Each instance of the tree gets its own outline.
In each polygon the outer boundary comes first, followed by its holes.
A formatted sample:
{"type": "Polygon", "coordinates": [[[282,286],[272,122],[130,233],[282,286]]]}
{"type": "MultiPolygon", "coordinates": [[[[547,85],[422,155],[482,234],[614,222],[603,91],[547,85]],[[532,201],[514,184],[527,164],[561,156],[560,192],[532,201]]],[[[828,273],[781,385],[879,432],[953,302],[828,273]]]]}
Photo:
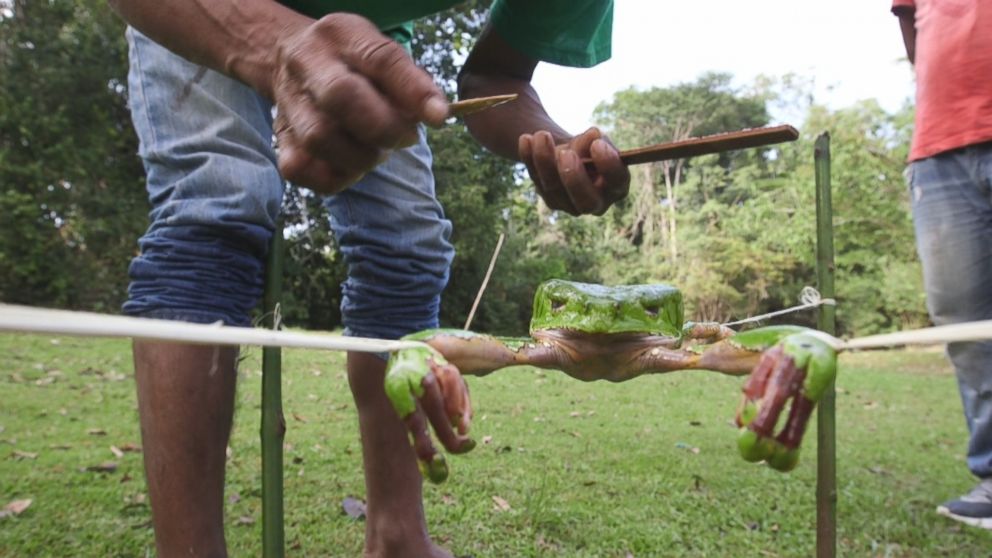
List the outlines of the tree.
{"type": "Polygon", "coordinates": [[[0,207],[6,222],[0,234],[0,299],[10,302],[114,311],[125,298],[127,264],[136,250],[136,239],[145,228],[147,211],[136,139],[130,127],[126,86],[127,64],[123,25],[100,0],[15,0],[4,8],[0,17],[0,207]]]}
{"type": "MultiPolygon", "coordinates": [[[[595,112],[596,122],[608,130],[622,148],[686,139],[691,137],[766,125],[768,118],[764,100],[743,95],[732,87],[730,74],[707,73],[694,82],[680,84],[670,88],[652,88],[643,92],[632,88],[615,94],[612,102],[601,104],[595,112]]],[[[625,231],[635,245],[667,243],[669,265],[678,265],[677,223],[679,214],[678,189],[684,178],[687,165],[685,158],[641,166],[633,176],[632,199],[633,216],[625,231]],[[665,196],[659,200],[655,185],[659,179],[665,185],[665,196]],[[655,228],[655,222],[661,224],[660,230],[655,228]]],[[[717,158],[720,165],[729,169],[732,153],[717,158]]]]}

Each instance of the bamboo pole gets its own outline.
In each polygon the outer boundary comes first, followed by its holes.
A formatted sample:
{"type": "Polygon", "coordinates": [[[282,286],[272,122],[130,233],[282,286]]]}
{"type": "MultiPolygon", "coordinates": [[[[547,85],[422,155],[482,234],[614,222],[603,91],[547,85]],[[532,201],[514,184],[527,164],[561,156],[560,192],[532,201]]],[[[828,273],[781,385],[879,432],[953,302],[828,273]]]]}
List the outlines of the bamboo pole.
{"type": "MultiPolygon", "coordinates": [[[[262,413],[260,429],[262,448],[262,537],[264,558],[282,558],[284,554],[283,461],[283,443],[286,428],[281,399],[281,347],[263,347],[262,352],[262,413]]],[[[279,327],[279,305],[282,293],[283,259],[284,253],[282,224],[281,220],[276,223],[267,261],[263,307],[265,314],[265,328],[274,329],[279,327]]]]}
{"type": "MultiPolygon", "coordinates": [[[[835,390],[832,384],[819,401],[817,417],[818,431],[816,505],[817,509],[816,558],[833,558],[836,554],[836,505],[837,501],[836,480],[835,411],[835,390]]],[[[834,298],[834,259],[830,167],[830,133],[824,132],[815,141],[814,156],[816,191],[817,233],[817,266],[818,288],[824,298],[834,298]]],[[[833,305],[824,305],[819,308],[817,328],[831,335],[835,335],[835,310],[833,305]]]]}

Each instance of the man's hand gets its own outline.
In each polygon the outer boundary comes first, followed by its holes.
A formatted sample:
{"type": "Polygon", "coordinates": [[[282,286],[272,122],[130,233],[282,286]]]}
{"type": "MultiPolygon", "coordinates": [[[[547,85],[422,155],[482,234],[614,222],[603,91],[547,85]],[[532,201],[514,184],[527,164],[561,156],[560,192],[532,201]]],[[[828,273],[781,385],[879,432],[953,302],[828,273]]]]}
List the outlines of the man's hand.
{"type": "Polygon", "coordinates": [[[597,128],[590,128],[567,143],[556,146],[552,134],[546,131],[520,135],[518,144],[519,158],[526,166],[538,192],[550,208],[561,210],[573,215],[588,214],[602,215],[615,202],[625,197],[629,191],[630,172],[620,159],[618,151],[597,128]],[[589,165],[584,164],[583,160],[592,161],[589,165]]]}
{"type": "Polygon", "coordinates": [[[446,99],[428,74],[416,66],[404,49],[384,35],[369,21],[357,15],[339,13],[327,16],[304,27],[288,31],[277,46],[275,68],[270,95],[278,109],[275,127],[279,154],[279,167],[283,178],[321,193],[335,194],[355,182],[385,158],[390,150],[417,143],[417,123],[442,124],[448,112],[446,99]]]}
{"type": "Polygon", "coordinates": [[[459,77],[459,98],[466,99],[503,94],[517,94],[516,101],[468,116],[464,119],[471,134],[482,144],[497,154],[522,161],[526,166],[537,190],[549,207],[573,214],[602,214],[616,201],[627,195],[631,174],[621,162],[618,151],[598,129],[592,128],[575,137],[564,130],[547,114],[536,92],[530,84],[537,61],[514,48],[487,25],[467,59],[459,77]]]}
{"type": "Polygon", "coordinates": [[[448,362],[435,350],[426,346],[422,348],[405,349],[391,355],[387,368],[385,387],[386,393],[398,414],[409,430],[419,465],[424,476],[436,484],[442,482],[448,477],[448,468],[444,455],[438,452],[432,441],[428,424],[432,426],[443,446],[450,452],[455,454],[468,452],[475,447],[475,442],[467,436],[472,414],[467,385],[456,367],[448,362]]]}
{"type": "Polygon", "coordinates": [[[759,362],[745,384],[743,400],[737,416],[737,423],[742,429],[738,440],[739,450],[746,460],[755,462],[764,460],[775,470],[788,471],[798,465],[799,447],[808,422],[816,403],[833,382],[836,374],[836,353],[825,342],[810,335],[796,334],[785,338],[781,343],[763,353],[759,362]],[[780,422],[780,416],[791,399],[791,407],[778,435],[773,431],[780,422]]]}

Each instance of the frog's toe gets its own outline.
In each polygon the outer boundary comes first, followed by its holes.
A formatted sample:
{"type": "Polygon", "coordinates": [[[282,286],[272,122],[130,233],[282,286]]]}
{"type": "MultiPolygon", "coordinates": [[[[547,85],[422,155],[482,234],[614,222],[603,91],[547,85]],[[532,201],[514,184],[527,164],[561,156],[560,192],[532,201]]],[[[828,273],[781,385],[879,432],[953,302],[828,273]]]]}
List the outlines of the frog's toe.
{"type": "Polygon", "coordinates": [[[767,464],[774,469],[783,472],[787,472],[792,470],[797,466],[800,456],[800,452],[799,448],[790,449],[781,444],[775,444],[771,455],[766,460],[767,464]]]}
{"type": "Polygon", "coordinates": [[[765,457],[765,450],[762,443],[763,438],[753,431],[747,428],[742,428],[738,440],[738,448],[741,455],[746,461],[753,462],[761,462],[765,457]]]}
{"type": "Polygon", "coordinates": [[[437,453],[430,459],[426,460],[422,459],[418,459],[418,465],[422,475],[435,484],[439,484],[444,482],[448,478],[449,472],[448,466],[445,458],[443,454],[437,453]]]}
{"type": "Polygon", "coordinates": [[[758,462],[766,460],[772,456],[775,450],[776,443],[774,439],[759,434],[749,428],[742,428],[738,438],[738,448],[741,455],[746,461],[753,462],[758,462]]]}
{"type": "Polygon", "coordinates": [[[736,420],[737,426],[742,427],[750,425],[758,413],[759,406],[755,401],[751,400],[744,396],[737,414],[736,420]]]}
{"type": "Polygon", "coordinates": [[[773,438],[761,435],[748,428],[742,428],[738,440],[738,449],[743,459],[750,462],[757,462],[764,461],[773,469],[785,472],[795,468],[799,460],[800,450],[796,447],[791,448],[773,438]]]}

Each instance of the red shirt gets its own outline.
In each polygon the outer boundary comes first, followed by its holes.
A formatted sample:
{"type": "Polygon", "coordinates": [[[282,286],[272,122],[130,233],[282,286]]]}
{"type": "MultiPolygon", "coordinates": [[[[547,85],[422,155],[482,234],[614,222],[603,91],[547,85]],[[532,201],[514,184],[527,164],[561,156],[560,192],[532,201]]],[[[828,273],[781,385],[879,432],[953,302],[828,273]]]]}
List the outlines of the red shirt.
{"type": "Polygon", "coordinates": [[[917,81],[915,126],[910,155],[910,161],[925,158],[945,151],[992,140],[992,0],[893,0],[892,9],[915,9],[915,68],[917,81]]]}

